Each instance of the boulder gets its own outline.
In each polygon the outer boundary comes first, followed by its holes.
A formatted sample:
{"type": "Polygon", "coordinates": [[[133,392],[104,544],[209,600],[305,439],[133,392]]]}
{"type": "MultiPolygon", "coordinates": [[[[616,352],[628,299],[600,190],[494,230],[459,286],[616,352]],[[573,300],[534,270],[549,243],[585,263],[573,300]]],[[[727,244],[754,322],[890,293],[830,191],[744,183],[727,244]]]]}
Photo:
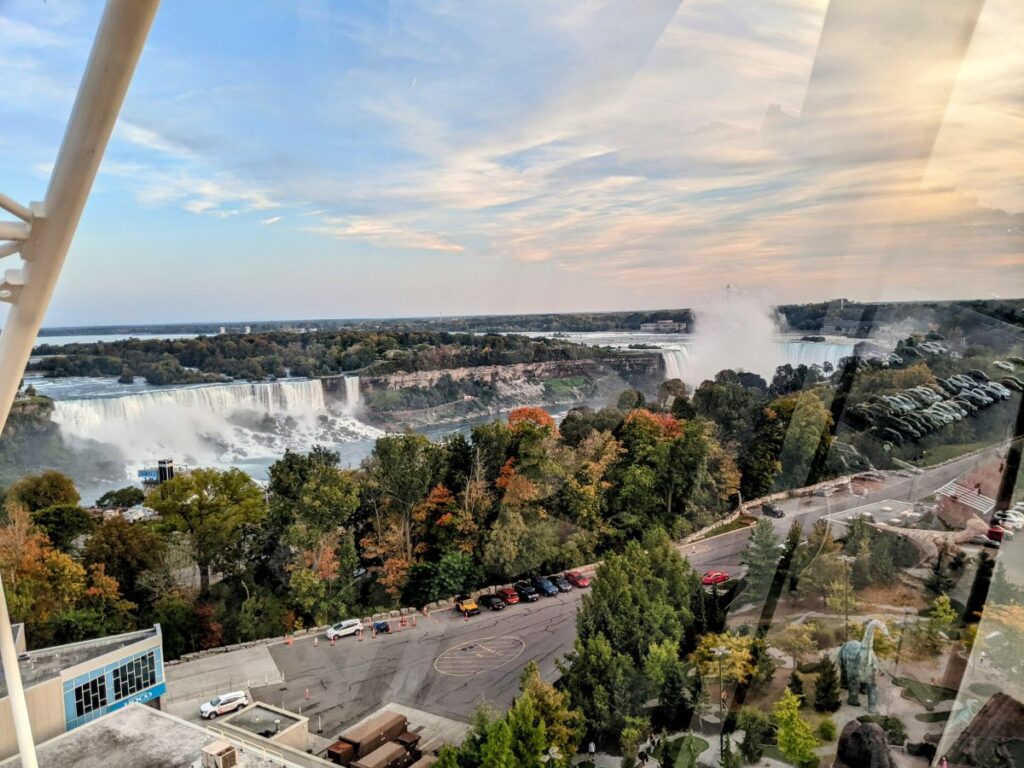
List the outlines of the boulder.
{"type": "Polygon", "coordinates": [[[832,768],[896,768],[896,764],[889,750],[885,732],[880,726],[874,723],[862,723],[852,720],[844,727],[837,744],[837,758],[832,768]]]}

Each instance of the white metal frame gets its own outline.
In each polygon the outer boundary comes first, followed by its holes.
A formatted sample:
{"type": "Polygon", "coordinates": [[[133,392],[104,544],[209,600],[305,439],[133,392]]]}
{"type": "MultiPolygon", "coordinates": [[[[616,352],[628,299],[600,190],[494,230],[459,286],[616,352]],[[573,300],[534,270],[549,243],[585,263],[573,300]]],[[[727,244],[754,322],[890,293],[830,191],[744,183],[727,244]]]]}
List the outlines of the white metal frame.
{"type": "MultiPolygon", "coordinates": [[[[61,270],[159,4],[159,0],[108,0],[43,202],[24,205],[0,193],[0,207],[18,220],[0,222],[0,260],[19,254],[22,264],[5,270],[0,280],[0,300],[12,305],[0,338],[0,431],[5,424],[61,270]]],[[[23,768],[38,768],[33,739],[3,588],[0,583],[0,654],[23,768]]]]}

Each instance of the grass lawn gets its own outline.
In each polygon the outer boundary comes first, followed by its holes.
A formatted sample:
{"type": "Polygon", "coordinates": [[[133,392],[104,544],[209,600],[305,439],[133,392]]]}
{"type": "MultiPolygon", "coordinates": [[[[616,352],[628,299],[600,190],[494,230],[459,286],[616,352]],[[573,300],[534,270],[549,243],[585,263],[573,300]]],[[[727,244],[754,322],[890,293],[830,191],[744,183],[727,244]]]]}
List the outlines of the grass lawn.
{"type": "Polygon", "coordinates": [[[951,689],[927,684],[908,678],[897,677],[893,679],[893,684],[906,689],[904,695],[917,701],[931,713],[936,704],[944,700],[952,700],[956,698],[957,692],[951,689]]]}
{"type": "MultiPolygon", "coordinates": [[[[696,763],[689,760],[686,754],[681,752],[681,747],[686,736],[682,736],[667,742],[666,747],[668,760],[667,763],[675,768],[696,768],[696,763]]],[[[694,734],[693,738],[698,750],[698,756],[707,750],[710,746],[708,741],[694,734]]]]}
{"type": "Polygon", "coordinates": [[[702,536],[700,540],[708,539],[714,536],[749,527],[755,524],[756,519],[750,516],[742,515],[735,520],[725,525],[710,530],[706,535],[702,536]]]}
{"type": "Polygon", "coordinates": [[[951,444],[937,446],[928,449],[923,459],[916,463],[921,466],[931,466],[986,447],[990,443],[979,442],[975,443],[951,444]]]}

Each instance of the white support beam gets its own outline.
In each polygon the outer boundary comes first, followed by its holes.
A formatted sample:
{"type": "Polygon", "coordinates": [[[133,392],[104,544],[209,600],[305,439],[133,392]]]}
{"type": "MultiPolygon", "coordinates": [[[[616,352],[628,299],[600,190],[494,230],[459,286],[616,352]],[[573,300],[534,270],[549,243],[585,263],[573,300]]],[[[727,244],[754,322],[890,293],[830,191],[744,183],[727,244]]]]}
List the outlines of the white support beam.
{"type": "Polygon", "coordinates": [[[13,242],[0,243],[0,258],[12,255],[19,252],[23,245],[21,241],[11,241],[13,242]]]}
{"type": "MultiPolygon", "coordinates": [[[[14,275],[15,283],[7,283],[13,300],[0,341],[0,432],[4,426],[54,289],[159,4],[159,0],[108,0],[106,5],[47,190],[44,205],[27,210],[5,196],[0,202],[0,206],[22,219],[29,218],[23,223],[0,223],[0,239],[24,240],[21,250],[24,267],[14,275]],[[45,209],[45,218],[37,215],[45,209]]],[[[0,593],[0,653],[22,768],[39,768],[6,603],[0,593]]]]}
{"type": "Polygon", "coordinates": [[[32,215],[30,209],[22,205],[8,196],[0,193],[0,207],[27,223],[31,223],[32,215]]]}

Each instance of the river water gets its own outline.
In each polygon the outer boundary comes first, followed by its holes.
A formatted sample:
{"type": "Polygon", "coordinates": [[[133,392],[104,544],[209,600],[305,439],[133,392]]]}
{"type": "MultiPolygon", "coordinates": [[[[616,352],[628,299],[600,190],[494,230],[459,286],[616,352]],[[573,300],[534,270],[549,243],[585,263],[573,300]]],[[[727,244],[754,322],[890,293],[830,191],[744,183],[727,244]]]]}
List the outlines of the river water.
{"type": "MultiPolygon", "coordinates": [[[[382,431],[360,420],[358,380],[354,376],[345,383],[348,402],[329,402],[319,380],[293,379],[275,382],[153,387],[141,381],[124,385],[112,379],[85,377],[50,379],[28,378],[38,391],[56,400],[54,416],[68,445],[105,455],[112,466],[123,466],[123,474],[84,472],[74,477],[87,503],[105,491],[135,481],[137,469],[168,457],[189,466],[239,467],[260,481],[265,481],[267,468],[288,449],[303,451],[315,444],[327,445],[339,453],[345,466],[357,466],[371,451],[382,431]]],[[[634,343],[659,348],[667,376],[690,382],[693,361],[690,354],[691,338],[680,334],[595,333],[567,335],[569,340],[592,345],[625,348],[634,343]]],[[[852,352],[853,340],[833,339],[819,343],[781,338],[773,346],[770,370],[756,371],[769,378],[776,365],[834,363],[852,352]]],[[[435,440],[451,432],[465,431],[496,416],[482,416],[450,424],[429,426],[418,431],[435,440]]],[[[568,409],[564,407],[548,409],[559,419],[568,409]]]]}

